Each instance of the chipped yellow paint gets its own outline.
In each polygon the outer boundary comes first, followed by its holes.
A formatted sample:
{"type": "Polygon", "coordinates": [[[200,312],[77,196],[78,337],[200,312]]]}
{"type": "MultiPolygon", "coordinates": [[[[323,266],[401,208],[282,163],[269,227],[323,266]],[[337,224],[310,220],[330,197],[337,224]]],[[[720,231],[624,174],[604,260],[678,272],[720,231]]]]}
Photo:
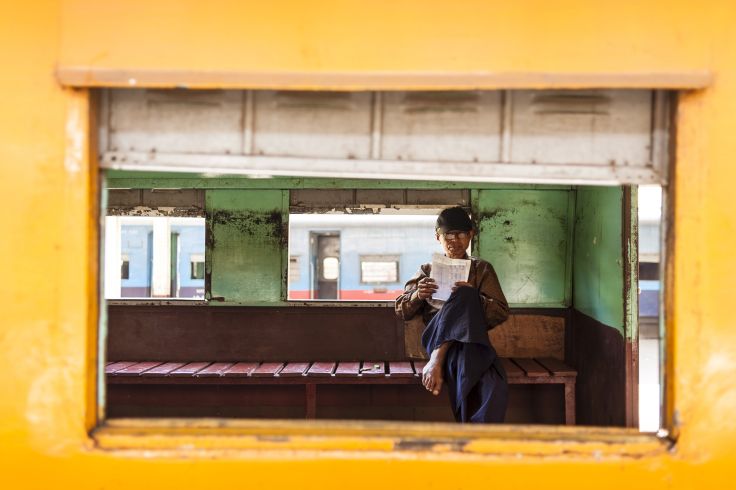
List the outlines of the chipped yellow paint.
{"type": "Polygon", "coordinates": [[[48,0],[46,2],[0,2],[0,94],[0,194],[7,200],[0,230],[1,296],[5,302],[0,327],[0,457],[4,488],[34,488],[212,488],[481,488],[486,486],[564,488],[705,488],[727,485],[734,466],[736,433],[736,336],[731,305],[735,267],[736,216],[732,210],[736,148],[733,130],[736,125],[736,8],[728,0],[619,2],[580,0],[458,1],[286,1],[252,2],[48,0]],[[676,167],[673,180],[675,245],[670,256],[667,414],[675,446],[627,431],[529,427],[492,428],[355,423],[226,423],[219,421],[125,421],[110,423],[88,435],[95,423],[97,298],[96,167],[90,160],[89,92],[62,87],[58,80],[74,85],[166,85],[192,84],[210,87],[284,86],[309,88],[404,87],[457,88],[472,85],[492,87],[633,86],[695,88],[682,94],[677,119],[676,167]]]}
{"type": "Polygon", "coordinates": [[[169,421],[114,420],[95,431],[94,438],[99,447],[105,449],[169,451],[176,448],[187,447],[200,452],[220,453],[235,450],[274,449],[336,451],[359,453],[370,452],[422,452],[436,455],[448,453],[480,456],[518,454],[534,454],[540,457],[576,456],[589,459],[614,458],[639,458],[666,452],[670,442],[629,430],[558,427],[554,428],[529,426],[521,428],[506,426],[462,427],[452,424],[410,424],[391,422],[366,422],[352,423],[329,421],[310,423],[295,421],[280,421],[276,424],[265,421],[224,421],[196,419],[169,421]]]}

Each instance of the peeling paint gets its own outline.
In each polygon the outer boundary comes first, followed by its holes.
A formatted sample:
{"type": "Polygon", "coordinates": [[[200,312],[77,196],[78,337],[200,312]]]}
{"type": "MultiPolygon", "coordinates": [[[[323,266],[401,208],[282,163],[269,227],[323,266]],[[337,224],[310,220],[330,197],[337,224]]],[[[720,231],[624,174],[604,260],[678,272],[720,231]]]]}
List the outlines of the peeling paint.
{"type": "Polygon", "coordinates": [[[156,207],[137,206],[133,207],[107,207],[107,216],[126,216],[149,217],[201,217],[203,214],[203,210],[195,207],[156,207]]]}
{"type": "Polygon", "coordinates": [[[30,386],[26,400],[25,416],[31,430],[31,441],[38,451],[51,455],[61,455],[71,449],[70,444],[64,442],[56,437],[56,431],[58,427],[79,425],[64,403],[65,397],[52,396],[53,393],[57,393],[59,389],[64,390],[73,385],[73,381],[69,378],[72,371],[69,366],[46,366],[42,373],[35,378],[30,386]]]}
{"type": "Polygon", "coordinates": [[[568,256],[569,236],[569,202],[573,191],[541,188],[537,189],[478,189],[477,215],[479,232],[477,254],[493,263],[509,302],[515,305],[547,305],[568,306],[569,299],[568,286],[570,279],[566,272],[570,260],[568,256]]]}
{"type": "Polygon", "coordinates": [[[211,288],[212,290],[212,263],[211,252],[215,249],[216,245],[215,237],[213,229],[211,216],[207,215],[205,222],[205,251],[206,249],[205,258],[205,299],[210,300],[212,299],[211,288]]]}
{"type": "Polygon", "coordinates": [[[220,210],[212,213],[211,218],[213,225],[223,225],[237,230],[243,234],[253,236],[260,236],[261,238],[274,240],[278,243],[281,243],[282,233],[282,216],[280,212],[274,211],[268,214],[264,214],[259,212],[239,211],[220,210]],[[267,234],[263,234],[263,230],[270,230],[267,234]]]}
{"type": "Polygon", "coordinates": [[[284,267],[282,250],[285,242],[285,223],[282,206],[288,206],[288,200],[283,199],[283,190],[257,190],[249,191],[227,190],[213,190],[206,193],[207,218],[205,282],[210,284],[209,293],[211,300],[222,299],[220,303],[279,302],[282,295],[281,286],[284,267]]]}

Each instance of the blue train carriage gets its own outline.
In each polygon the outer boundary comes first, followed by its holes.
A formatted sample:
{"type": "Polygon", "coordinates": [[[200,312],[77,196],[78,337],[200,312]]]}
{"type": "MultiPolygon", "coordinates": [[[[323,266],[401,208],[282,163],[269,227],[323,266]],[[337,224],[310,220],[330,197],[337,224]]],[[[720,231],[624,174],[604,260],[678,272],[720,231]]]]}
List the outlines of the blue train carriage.
{"type": "Polygon", "coordinates": [[[429,261],[433,252],[440,251],[440,246],[433,240],[435,213],[407,215],[395,214],[366,214],[354,215],[341,214],[295,214],[290,216],[289,237],[289,279],[288,300],[340,300],[367,301],[394,300],[403,290],[403,285],[417,270],[421,264],[429,261]]]}
{"type": "Polygon", "coordinates": [[[131,216],[109,216],[106,220],[106,260],[105,295],[108,299],[125,298],[149,298],[153,297],[203,299],[205,287],[205,218],[153,216],[149,217],[131,216]]]}

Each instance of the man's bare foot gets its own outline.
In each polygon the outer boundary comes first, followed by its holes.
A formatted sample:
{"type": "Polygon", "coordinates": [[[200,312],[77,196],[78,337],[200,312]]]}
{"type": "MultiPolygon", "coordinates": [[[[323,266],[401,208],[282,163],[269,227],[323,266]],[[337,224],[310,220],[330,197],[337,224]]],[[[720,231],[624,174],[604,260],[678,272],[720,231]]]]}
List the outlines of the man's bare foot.
{"type": "Polygon", "coordinates": [[[443,369],[442,363],[434,359],[430,359],[423,369],[422,380],[424,387],[434,395],[437,396],[440,392],[443,384],[442,367],[443,369]]]}

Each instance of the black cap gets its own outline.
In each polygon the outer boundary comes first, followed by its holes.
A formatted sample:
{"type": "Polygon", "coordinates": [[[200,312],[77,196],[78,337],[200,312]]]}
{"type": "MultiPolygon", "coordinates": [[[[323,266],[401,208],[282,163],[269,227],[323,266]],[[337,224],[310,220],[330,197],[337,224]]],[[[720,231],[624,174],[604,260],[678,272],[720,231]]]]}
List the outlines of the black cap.
{"type": "Polygon", "coordinates": [[[469,231],[474,228],[473,223],[468,214],[462,207],[457,206],[442,210],[437,219],[436,224],[436,230],[440,232],[455,231],[469,231]]]}

